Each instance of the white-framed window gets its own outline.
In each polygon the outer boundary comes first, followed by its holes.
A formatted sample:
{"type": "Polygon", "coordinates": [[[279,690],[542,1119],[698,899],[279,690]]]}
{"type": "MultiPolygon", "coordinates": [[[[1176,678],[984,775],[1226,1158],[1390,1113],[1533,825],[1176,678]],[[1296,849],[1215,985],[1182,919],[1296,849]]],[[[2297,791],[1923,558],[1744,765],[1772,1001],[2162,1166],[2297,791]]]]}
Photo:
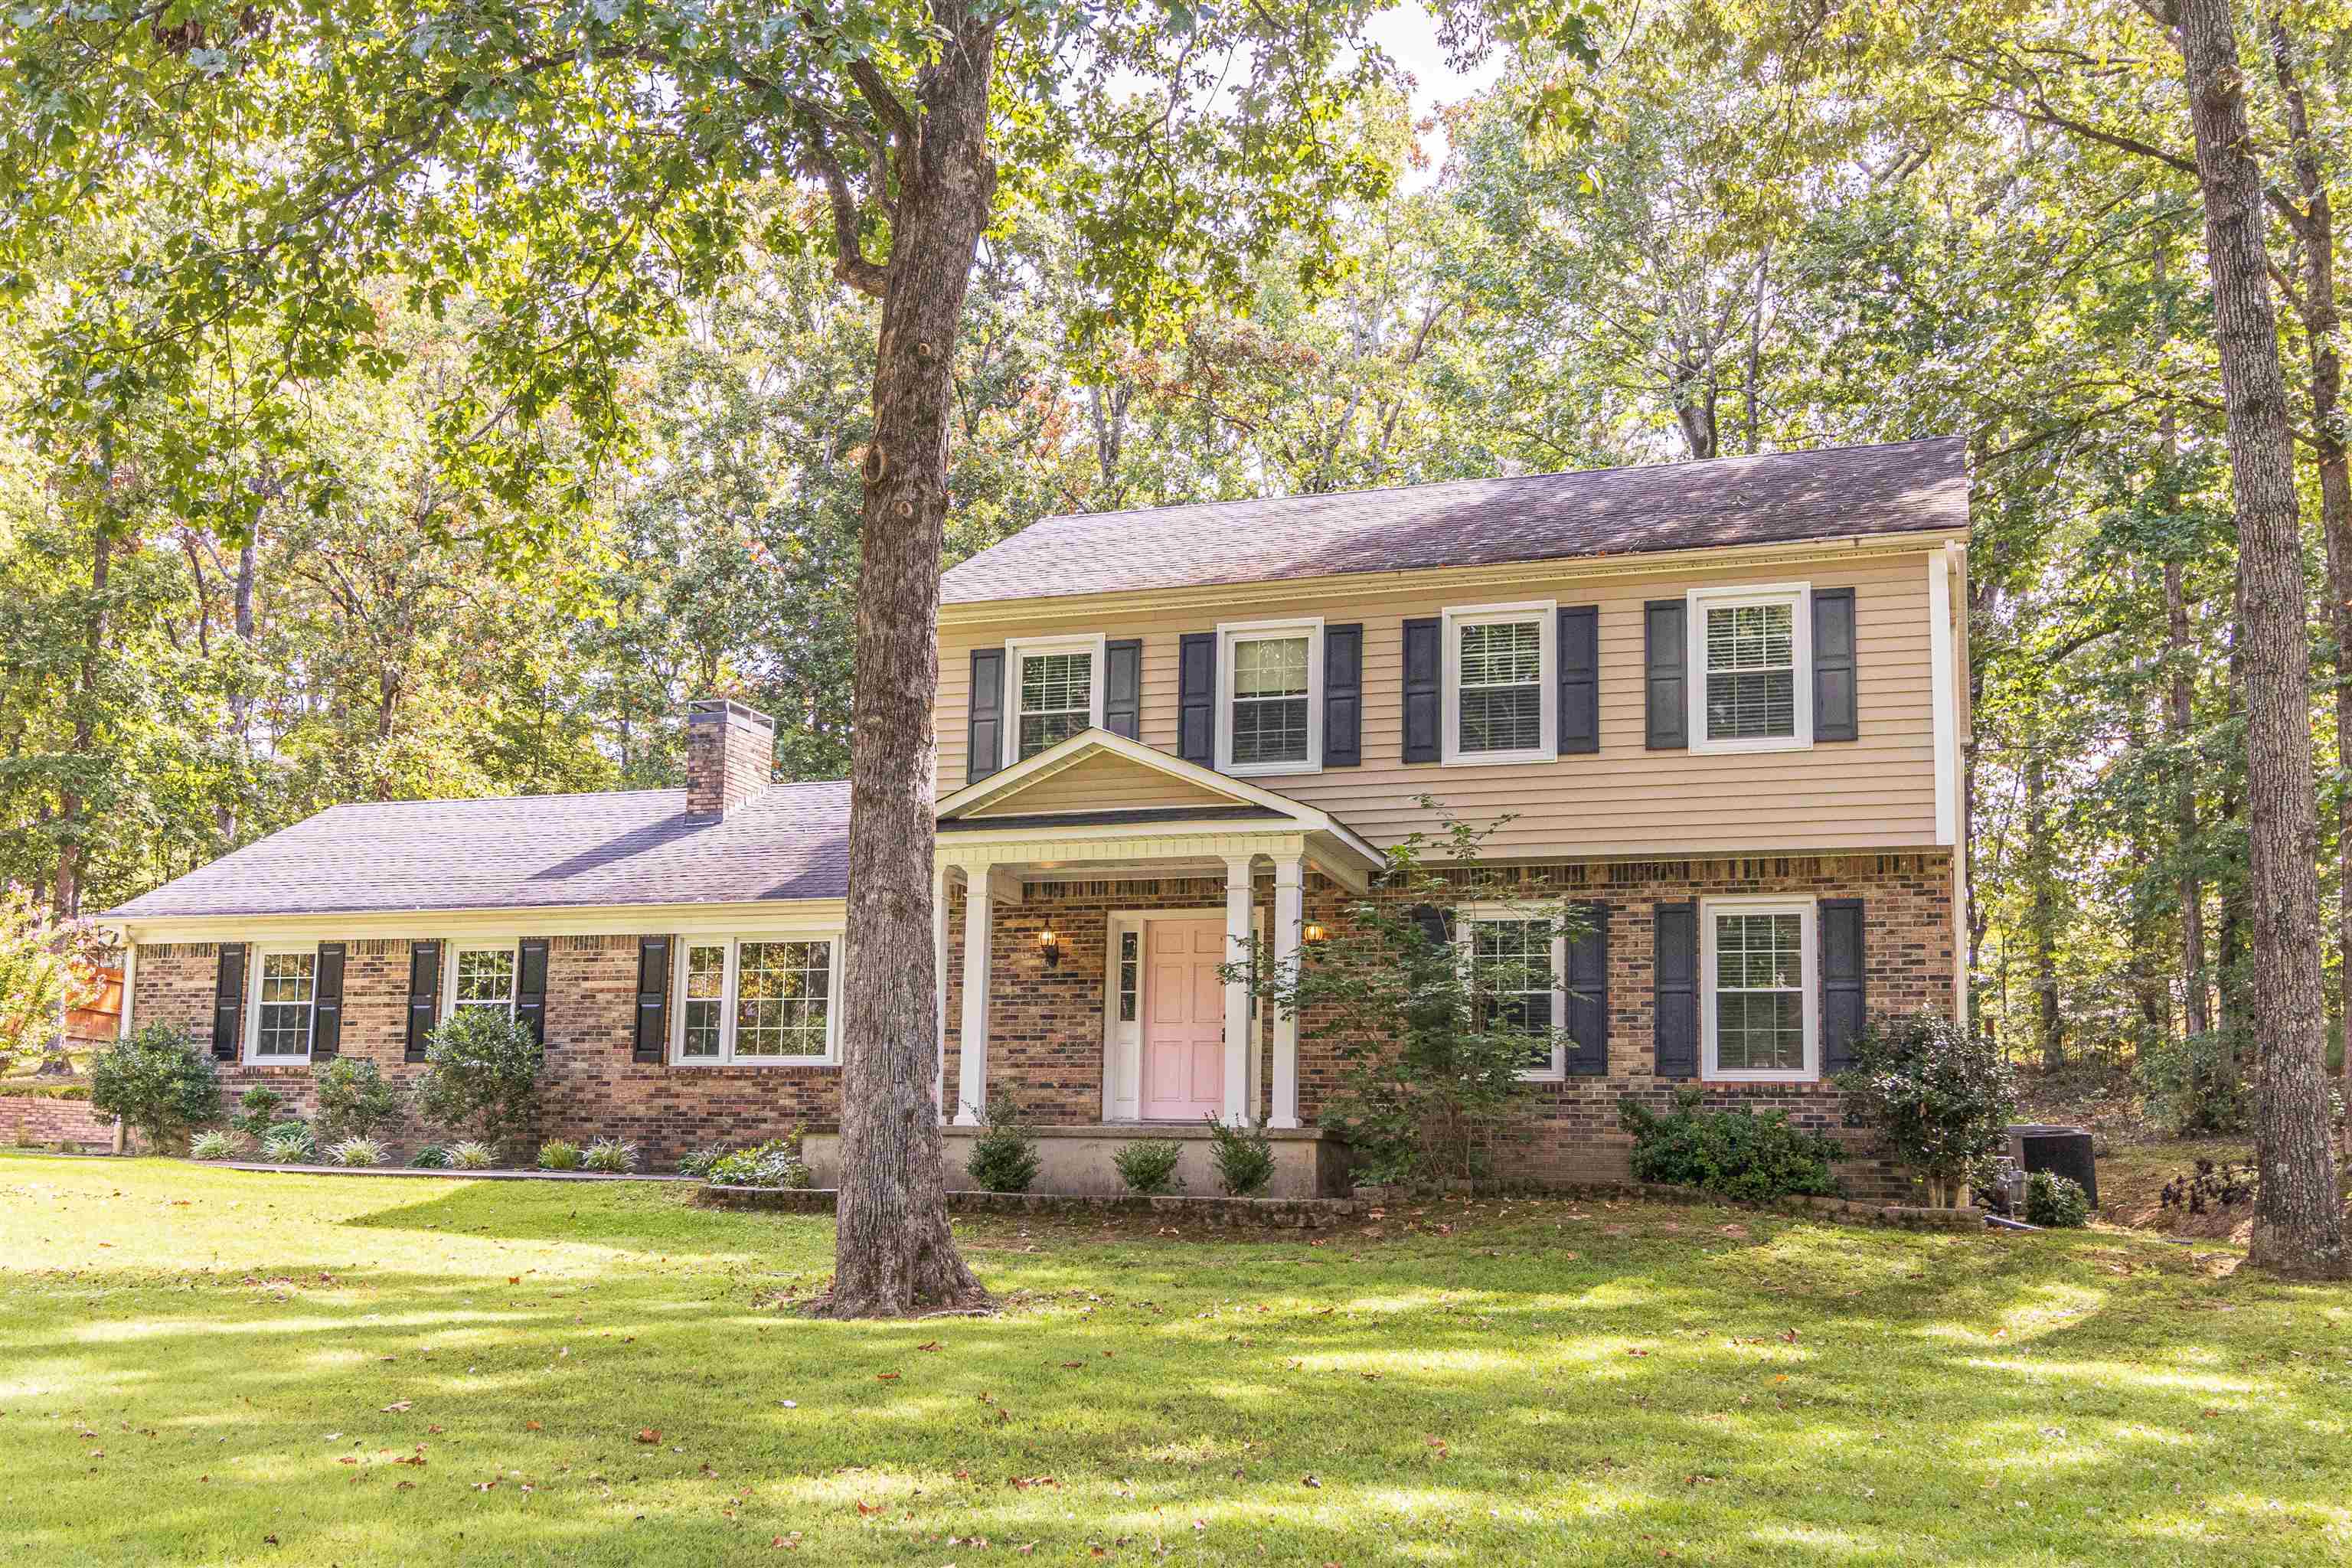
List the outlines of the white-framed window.
{"type": "Polygon", "coordinates": [[[672,1061],[680,1065],[807,1065],[837,1063],[842,942],[835,933],[684,937],[673,987],[672,1061]]]}
{"type": "Polygon", "coordinates": [[[1516,763],[1552,759],[1557,745],[1556,605],[1542,603],[1446,609],[1444,615],[1444,761],[1448,763],[1516,763]]]}
{"type": "Polygon", "coordinates": [[[450,973],[444,994],[448,998],[446,1012],[449,1016],[463,1008],[490,1008],[511,1015],[515,1005],[519,947],[515,942],[498,943],[450,943],[450,973]]]}
{"type": "Polygon", "coordinates": [[[1566,932],[1559,921],[1543,912],[1516,906],[1477,905],[1461,910],[1454,938],[1491,1017],[1498,1016],[1512,1026],[1548,1033],[1550,1041],[1539,1058],[1529,1061],[1520,1077],[1535,1080],[1554,1080],[1565,1078],[1566,975],[1566,932]]]}
{"type": "Polygon", "coordinates": [[[1320,770],[1322,747],[1323,625],[1319,618],[1310,620],[1221,625],[1216,752],[1218,771],[1236,775],[1304,773],[1320,770]]]}
{"type": "Polygon", "coordinates": [[[1013,764],[1090,727],[1103,726],[1106,637],[1012,639],[1007,644],[1007,684],[1010,712],[1004,729],[1004,765],[1013,764]]]}
{"type": "Polygon", "coordinates": [[[1696,751],[1769,751],[1809,748],[1812,742],[1812,710],[1810,590],[1805,584],[1691,589],[1688,597],[1689,744],[1696,751]]]}
{"type": "Polygon", "coordinates": [[[1702,1077],[1712,1079],[1803,1082],[1819,1077],[1817,903],[1811,897],[1757,896],[1704,900],[1701,904],[1702,1077]]]}
{"type": "Polygon", "coordinates": [[[247,1059],[256,1062],[297,1063],[310,1060],[316,997],[318,952],[315,947],[277,949],[262,948],[256,952],[248,1010],[247,1059]]]}

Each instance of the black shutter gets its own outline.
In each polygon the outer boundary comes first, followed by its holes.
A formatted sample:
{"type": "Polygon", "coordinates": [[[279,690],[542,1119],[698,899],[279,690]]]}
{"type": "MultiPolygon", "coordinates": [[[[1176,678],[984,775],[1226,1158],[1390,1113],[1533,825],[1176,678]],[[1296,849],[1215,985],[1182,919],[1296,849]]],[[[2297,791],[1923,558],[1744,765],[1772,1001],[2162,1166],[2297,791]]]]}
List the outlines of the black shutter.
{"type": "Polygon", "coordinates": [[[1183,760],[1206,767],[1215,766],[1215,727],[1217,633],[1183,634],[1180,640],[1179,742],[1178,754],[1183,760]]]}
{"type": "Polygon", "coordinates": [[[548,971],[549,939],[525,939],[519,942],[514,1016],[530,1028],[535,1040],[545,1044],[545,1007],[548,971]]]}
{"type": "Polygon", "coordinates": [[[1646,708],[1645,744],[1648,749],[1679,749],[1687,747],[1686,605],[1683,599],[1650,601],[1645,606],[1645,677],[1646,708]]]}
{"type": "Polygon", "coordinates": [[[1852,1043],[1866,1025],[1864,901],[1858,899],[1832,899],[1820,902],[1822,1074],[1825,1077],[1853,1067],[1852,1043]]]}
{"type": "Polygon", "coordinates": [[[1450,944],[1454,938],[1452,923],[1447,912],[1433,904],[1423,903],[1413,906],[1409,911],[1409,917],[1419,929],[1424,942],[1433,947],[1442,948],[1450,944]]]}
{"type": "Polygon", "coordinates": [[[1558,752],[1563,754],[1598,752],[1598,672],[1597,605],[1561,607],[1558,612],[1558,752]]]}
{"type": "Polygon", "coordinates": [[[1442,755],[1442,617],[1406,619],[1402,624],[1402,761],[1407,763],[1438,763],[1442,755]]]}
{"type": "Polygon", "coordinates": [[[1001,769],[1003,752],[1006,653],[1002,647],[972,649],[971,657],[971,686],[968,729],[967,783],[975,782],[1001,769]]]}
{"type": "Polygon", "coordinates": [[[675,939],[666,936],[641,936],[637,983],[636,1011],[632,1058],[636,1063],[657,1064],[664,1060],[667,1037],[667,1007],[669,985],[670,956],[675,939]]]}
{"type": "Polygon", "coordinates": [[[312,1058],[331,1058],[339,1055],[344,986],[346,947],[343,942],[320,942],[318,947],[314,982],[311,1050],[312,1058]]]}
{"type": "Polygon", "coordinates": [[[218,943],[215,996],[212,1040],[212,1055],[220,1061],[236,1061],[238,1054],[238,1029],[245,983],[247,950],[245,943],[218,943]]]}
{"type": "Polygon", "coordinates": [[[1816,742],[1852,742],[1858,738],[1857,680],[1854,589],[1850,587],[1815,591],[1812,595],[1813,737],[1816,742]]]}
{"type": "Polygon", "coordinates": [[[1699,1035],[1698,979],[1698,909],[1695,901],[1656,904],[1654,914],[1654,1008],[1656,1076],[1662,1079],[1689,1079],[1697,1076],[1699,1035]]]}
{"type": "Polygon", "coordinates": [[[1608,1070],[1608,958],[1609,905],[1596,900],[1577,906],[1584,919],[1585,933],[1567,942],[1568,1042],[1567,1070],[1570,1075],[1605,1075],[1608,1070]]]}
{"type": "Polygon", "coordinates": [[[1360,766],[1362,626],[1359,623],[1325,627],[1324,716],[1323,766],[1360,766]]]}
{"type": "Polygon", "coordinates": [[[442,945],[438,941],[416,941],[411,942],[411,972],[403,1060],[418,1063],[426,1059],[427,1036],[437,1026],[440,996],[442,945]]]}
{"type": "Polygon", "coordinates": [[[1110,733],[1132,740],[1139,740],[1141,639],[1111,640],[1106,644],[1105,703],[1105,729],[1110,733]]]}

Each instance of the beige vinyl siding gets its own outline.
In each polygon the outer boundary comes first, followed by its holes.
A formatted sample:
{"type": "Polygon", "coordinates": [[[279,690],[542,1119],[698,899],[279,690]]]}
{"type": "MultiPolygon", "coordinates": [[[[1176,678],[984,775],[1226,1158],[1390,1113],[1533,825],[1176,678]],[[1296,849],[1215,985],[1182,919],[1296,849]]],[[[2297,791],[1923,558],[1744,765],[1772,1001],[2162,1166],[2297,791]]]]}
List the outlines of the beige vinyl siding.
{"type": "Polygon", "coordinates": [[[1005,798],[966,814],[976,818],[1010,815],[1199,805],[1233,805],[1233,797],[1206,790],[1118,757],[1098,755],[1030,783],[1005,798]]]}
{"type": "MultiPolygon", "coordinates": [[[[1928,550],[1807,563],[1778,560],[1745,569],[1595,575],[1537,565],[1509,582],[1447,585],[1444,572],[1413,580],[1322,578],[1279,608],[1260,600],[1223,618],[1262,620],[1290,614],[1363,625],[1362,766],[1310,773],[1253,775],[1251,782],[1327,811],[1380,847],[1437,824],[1414,800],[1424,794],[1480,826],[1509,812],[1518,815],[1488,841],[1492,853],[1517,856],[1638,856],[1932,847],[1936,837],[1927,570],[1943,567],[1940,539],[1928,550]],[[1801,751],[1715,754],[1644,749],[1643,605],[1701,586],[1797,583],[1855,589],[1860,739],[1801,751]],[[1599,606],[1601,750],[1534,763],[1442,765],[1402,763],[1402,621],[1454,608],[1540,600],[1599,606]]],[[[961,609],[943,630],[938,733],[942,791],[964,784],[971,648],[1021,637],[1086,632],[1143,638],[1140,741],[1168,752],[1177,745],[1179,637],[1216,628],[1216,607],[1173,611],[1139,595],[1129,611],[1114,597],[1073,605],[1068,618],[1041,619],[1031,601],[1016,624],[984,622],[985,606],[961,609]]]]}

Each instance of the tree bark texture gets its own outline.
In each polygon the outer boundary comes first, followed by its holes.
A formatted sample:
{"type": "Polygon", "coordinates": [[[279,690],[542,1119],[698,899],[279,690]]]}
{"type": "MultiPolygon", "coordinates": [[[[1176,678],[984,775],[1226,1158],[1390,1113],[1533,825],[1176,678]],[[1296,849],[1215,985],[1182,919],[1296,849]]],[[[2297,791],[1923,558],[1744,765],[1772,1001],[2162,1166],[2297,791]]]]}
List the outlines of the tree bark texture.
{"type": "Polygon", "coordinates": [[[994,29],[962,5],[945,0],[934,8],[941,32],[940,58],[919,73],[911,145],[904,150],[883,299],[873,397],[875,427],[866,458],[855,678],[841,1127],[842,1147],[835,1284],[824,1310],[835,1317],[887,1317],[968,1304],[985,1297],[953,1246],[944,1203],[944,1156],[934,1090],[939,1054],[932,910],[935,752],[932,724],[953,352],[967,284],[992,205],[993,173],[985,141],[994,29]]]}
{"type": "MultiPolygon", "coordinates": [[[[89,602],[85,627],[85,642],[78,670],[71,752],[77,766],[93,752],[99,665],[104,650],[108,586],[113,535],[109,518],[101,516],[95,526],[92,542],[89,602]]],[[[54,891],[54,911],[59,920],[79,919],[84,886],[88,830],[86,803],[79,787],[69,779],[58,791],[58,829],[60,837],[54,891]]]]}
{"type": "Polygon", "coordinates": [[[2263,1034],[2256,1108],[2259,1186],[2249,1260],[2278,1273],[2339,1278],[2346,1270],[2341,1205],[2336,1186],[2325,1071],[2326,1023],[2316,873],[2317,824],[2309,714],[2309,658],[2299,513],[2286,395],[2264,241],[2265,195],[2250,136],[2237,36],[2229,0],[2181,0],[2177,13],[2202,199],[2236,509],[2248,748],[2249,896],[2256,1010],[2263,1034]]]}

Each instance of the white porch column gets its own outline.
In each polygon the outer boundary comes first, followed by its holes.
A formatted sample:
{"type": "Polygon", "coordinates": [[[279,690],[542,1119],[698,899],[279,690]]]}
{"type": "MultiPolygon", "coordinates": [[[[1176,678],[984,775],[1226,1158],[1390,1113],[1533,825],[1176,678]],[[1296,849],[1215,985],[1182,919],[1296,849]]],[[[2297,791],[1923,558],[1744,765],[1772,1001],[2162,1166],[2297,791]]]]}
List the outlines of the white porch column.
{"type": "Polygon", "coordinates": [[[948,990],[949,905],[948,895],[950,885],[948,867],[935,864],[932,893],[934,903],[934,937],[936,1042],[934,1103],[945,1121],[945,1047],[948,1025],[946,1007],[948,990]]]}
{"type": "MultiPolygon", "coordinates": [[[[1303,913],[1304,858],[1291,857],[1276,859],[1275,900],[1272,934],[1273,960],[1277,975],[1295,975],[1299,963],[1303,913]]],[[[1271,1128],[1292,1129],[1298,1128],[1298,1018],[1277,1008],[1274,1023],[1271,1128]]]]}
{"type": "MultiPolygon", "coordinates": [[[[1229,1124],[1244,1125],[1255,1121],[1255,1084],[1251,1078],[1250,1015],[1253,1001],[1246,977],[1237,970],[1224,990],[1223,1049],[1223,1118],[1229,1124]]],[[[1252,951],[1252,857],[1243,856],[1226,858],[1226,963],[1244,963],[1252,951]]]]}
{"type": "Polygon", "coordinates": [[[966,865],[966,904],[964,923],[959,1098],[953,1120],[955,1125],[977,1125],[987,1100],[987,1063],[992,936],[992,865],[981,862],[966,865]]]}

